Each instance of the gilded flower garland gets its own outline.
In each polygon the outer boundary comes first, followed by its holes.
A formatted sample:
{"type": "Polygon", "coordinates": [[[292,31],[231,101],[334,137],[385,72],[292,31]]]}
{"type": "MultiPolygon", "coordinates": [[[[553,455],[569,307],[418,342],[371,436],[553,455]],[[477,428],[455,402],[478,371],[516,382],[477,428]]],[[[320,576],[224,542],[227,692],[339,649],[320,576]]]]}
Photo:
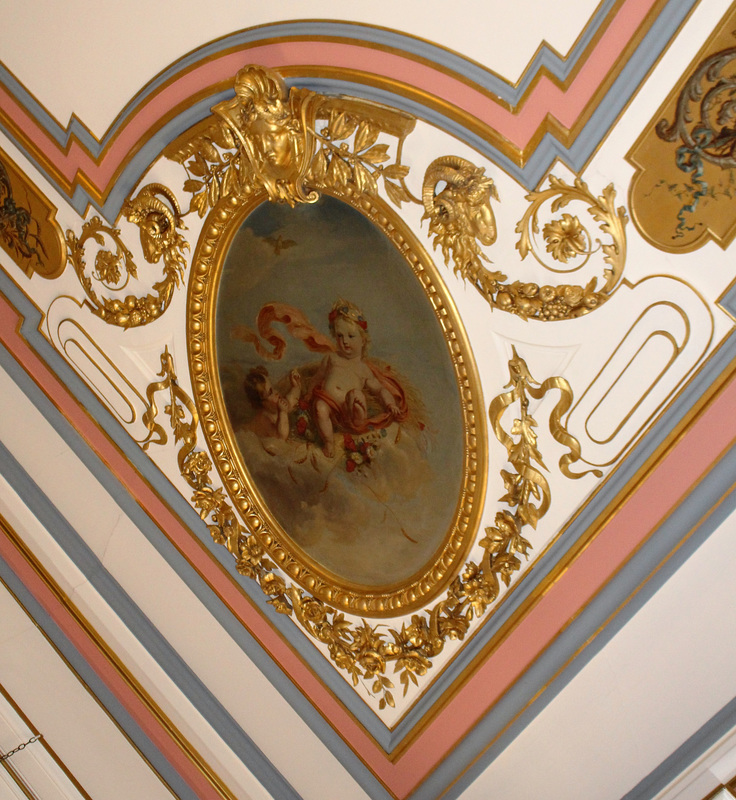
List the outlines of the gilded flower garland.
{"type": "Polygon", "coordinates": [[[206,452],[196,449],[199,418],[195,405],[178,384],[173,361],[167,348],[161,356],[161,380],[150,384],[146,393],[148,407],[143,419],[150,433],[143,446],[167,443],[167,432],[157,421],[156,394],[168,391],[168,402],[164,408],[177,443],[179,471],[192,490],[191,502],[207,525],[214,542],[225,546],[235,559],[239,574],[257,581],[275,609],[296,619],[306,632],[325,647],[333,663],[348,674],[354,686],[362,683],[378,700],[379,709],[394,705],[394,683],[388,674],[391,665],[404,693],[432,668],[432,659],[442,652],[448,640],[464,639],[473,622],[486,614],[500,594],[502,582],[507,587],[533,546],[522,532],[530,526],[533,530],[547,511],[551,501],[549,485],[539,468],[545,468],[537,445],[536,422],[528,412],[529,398],[541,399],[552,389],[560,391],[560,398],[550,417],[550,431],[554,439],[570,450],[558,463],[563,473],[572,479],[581,476],[570,471],[570,465],[580,458],[580,446],[561,421],[572,402],[572,392],[566,381],[560,377],[550,378],[540,385],[533,380],[523,359],[515,352],[509,364],[509,390],[496,397],[488,410],[495,435],[506,448],[510,469],[501,470],[506,492],[500,501],[509,508],[497,511],[493,525],[486,528],[478,543],[481,559],[467,561],[440,601],[414,615],[398,629],[352,618],[298,586],[280,573],[256,535],[248,529],[248,514],[241,524],[223,489],[212,485],[212,461],[206,452]],[[505,411],[517,402],[520,412],[508,432],[501,424],[505,411]]]}

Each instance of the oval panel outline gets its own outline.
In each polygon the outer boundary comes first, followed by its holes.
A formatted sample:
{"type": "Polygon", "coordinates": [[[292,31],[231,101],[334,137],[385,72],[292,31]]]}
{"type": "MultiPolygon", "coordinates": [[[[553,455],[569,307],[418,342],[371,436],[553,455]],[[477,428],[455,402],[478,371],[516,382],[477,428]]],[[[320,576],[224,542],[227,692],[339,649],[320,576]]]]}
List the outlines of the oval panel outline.
{"type": "Polygon", "coordinates": [[[443,337],[456,382],[462,422],[462,464],[461,487],[451,522],[436,556],[406,580],[387,586],[361,586],[340,578],[311,559],[282,528],[253,483],[244,464],[227,417],[219,374],[215,341],[216,310],[220,280],[229,248],[243,221],[268,199],[264,192],[222,199],[206,218],[193,258],[187,301],[188,358],[194,398],[213,463],[246,529],[253,534],[285,576],[333,607],[367,616],[390,617],[421,608],[435,598],[463,565],[479,529],[487,481],[487,436],[480,381],[459,313],[432,260],[396,212],[376,198],[361,196],[349,190],[324,192],[361,213],[396,248],[429,303],[443,337]]]}

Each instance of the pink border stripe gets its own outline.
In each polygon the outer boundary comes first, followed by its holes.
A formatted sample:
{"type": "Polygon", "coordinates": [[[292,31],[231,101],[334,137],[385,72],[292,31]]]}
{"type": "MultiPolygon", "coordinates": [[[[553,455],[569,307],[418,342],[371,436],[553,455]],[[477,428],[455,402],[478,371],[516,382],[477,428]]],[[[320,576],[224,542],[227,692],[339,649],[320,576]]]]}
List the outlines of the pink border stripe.
{"type": "Polygon", "coordinates": [[[128,463],[15,330],[20,320],[17,311],[0,295],[0,338],[93,448],[110,466],[111,470],[226,603],[374,773],[399,799],[407,796],[457,744],[602,587],[713,464],[736,437],[736,379],[731,382],[656,469],[629,498],[613,518],[474,675],[453,700],[412,743],[395,765],[280,637],[271,628],[243,594],[128,463]]]}
{"type": "Polygon", "coordinates": [[[56,623],[75,648],[128,712],[145,734],[194,792],[203,800],[222,800],[220,793],[212,786],[166,731],[143,702],[111,665],[85,631],[34,571],[8,538],[2,534],[0,538],[0,555],[27,589],[56,623]]]}
{"type": "Polygon", "coordinates": [[[346,711],[344,707],[314,674],[288,644],[268,623],[233,580],[207,552],[195,537],[159,498],[124,457],[90,418],[78,402],[18,333],[21,317],[4,295],[0,294],[0,340],[37,384],[53,401],[94,452],[106,463],[113,474],[181,553],[194,566],[205,581],[323,715],[357,751],[374,748],[378,757],[385,758],[385,754],[346,711]]]}
{"type": "Polygon", "coordinates": [[[636,32],[657,0],[626,0],[567,89],[561,89],[545,76],[541,78],[519,108],[510,112],[487,95],[437,68],[398,54],[374,50],[370,45],[312,41],[291,41],[247,47],[192,68],[144,102],[123,125],[98,164],[77,141],[72,141],[66,154],[9,93],[0,87],[0,107],[19,127],[23,134],[64,177],[70,183],[82,173],[102,194],[127,156],[162,118],[204,88],[230,79],[244,63],[252,62],[274,67],[300,67],[319,66],[350,70],[390,80],[428,94],[475,118],[495,131],[520,150],[524,150],[548,115],[555,118],[564,127],[571,129],[588,106],[599,86],[615,67],[619,56],[636,32]]]}

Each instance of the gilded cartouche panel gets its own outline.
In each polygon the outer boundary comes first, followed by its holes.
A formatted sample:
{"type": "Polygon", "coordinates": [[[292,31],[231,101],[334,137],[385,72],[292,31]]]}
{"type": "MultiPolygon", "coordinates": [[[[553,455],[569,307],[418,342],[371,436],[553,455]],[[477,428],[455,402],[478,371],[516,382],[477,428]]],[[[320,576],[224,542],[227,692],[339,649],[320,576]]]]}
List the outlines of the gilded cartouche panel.
{"type": "MultiPolygon", "coordinates": [[[[195,399],[214,463],[248,531],[253,532],[276,565],[315,597],[343,609],[371,616],[390,616],[421,607],[440,592],[462,564],[478,527],[486,478],[486,440],[483,414],[478,414],[480,387],[459,317],[433,265],[398,215],[379,199],[348,190],[330,192],[330,196],[358,211],[384,235],[401,257],[430,308],[454,377],[461,453],[456,474],[436,475],[438,480],[458,484],[447,526],[431,557],[400,580],[356,579],[354,570],[325,565],[325,559],[312,557],[309,546],[298,545],[283,522],[283,515],[255,477],[232,423],[233,411],[227,407],[218,355],[217,310],[221,279],[228,252],[242,223],[268,199],[263,192],[224,198],[216,204],[208,216],[195,254],[189,290],[188,338],[195,399]]],[[[345,462],[342,453],[336,457],[334,469],[342,474],[356,456],[355,472],[365,466],[365,449],[352,453],[353,437],[344,434],[345,462]]],[[[304,459],[324,459],[324,442],[318,432],[313,442],[299,440],[304,459]]],[[[418,541],[410,520],[397,527],[397,540],[418,541]]],[[[360,519],[345,537],[361,536],[360,519]]],[[[286,446],[274,430],[272,446],[286,446]]],[[[283,238],[271,237],[280,246],[287,245],[283,238]]],[[[384,511],[389,525],[393,510],[384,511]]],[[[380,507],[383,501],[377,496],[373,504],[380,507]]],[[[392,428],[389,437],[402,435],[392,428]]],[[[285,209],[286,213],[298,213],[298,209],[285,209]]]]}
{"type": "Polygon", "coordinates": [[[736,10],[732,8],[716,29],[647,125],[627,157],[637,169],[630,188],[630,207],[633,219],[640,233],[653,245],[667,252],[692,252],[712,239],[725,249],[736,234],[736,213],[733,202],[736,191],[736,135],[732,123],[734,91],[736,87],[736,41],[734,37],[736,10]]]}
{"type": "Polygon", "coordinates": [[[30,181],[4,152],[0,149],[0,245],[29,278],[35,273],[50,279],[58,277],[66,266],[66,247],[63,233],[59,225],[55,222],[56,208],[30,181]]]}

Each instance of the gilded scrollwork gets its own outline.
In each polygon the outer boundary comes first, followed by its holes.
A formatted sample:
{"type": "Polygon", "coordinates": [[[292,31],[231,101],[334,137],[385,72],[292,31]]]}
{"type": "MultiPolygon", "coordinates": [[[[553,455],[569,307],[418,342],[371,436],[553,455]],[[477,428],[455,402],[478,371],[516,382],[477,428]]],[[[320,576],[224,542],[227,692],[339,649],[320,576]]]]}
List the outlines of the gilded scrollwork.
{"type": "MultiPolygon", "coordinates": [[[[381,185],[389,200],[399,207],[405,202],[423,205],[434,247],[440,247],[445,261],[460,277],[475,286],[493,308],[541,321],[572,318],[596,309],[605,300],[620,279],[625,259],[625,212],[612,206],[616,194],[610,186],[596,199],[580,180],[571,186],[552,176],[549,189],[529,194],[530,209],[516,228],[523,234],[518,246],[522,259],[535,248],[528,224],[536,225],[540,206],[552,195],[558,208],[573,200],[588,202],[591,214],[613,241],[602,246],[609,266],[602,289],[596,290],[596,279],[583,286],[510,282],[503,272],[486,268],[489,259],[483,250],[496,242],[497,233],[492,201],[500,201],[494,182],[482,169],[457,156],[442,156],[431,163],[424,174],[421,198],[414,197],[406,183],[410,168],[401,162],[401,151],[415,121],[406,115],[381,106],[344,97],[329,98],[304,89],[288,89],[280,76],[271,69],[250,65],[240,71],[235,80],[235,97],[214,107],[212,116],[193,136],[170,147],[166,155],[184,166],[188,174],[183,189],[191,195],[189,211],[204,216],[225,196],[243,197],[265,189],[270,200],[294,204],[315,201],[323,190],[377,197],[381,185]],[[390,136],[396,138],[395,159],[391,155],[390,136]]],[[[592,239],[577,217],[567,214],[543,227],[548,254],[561,263],[590,256],[592,239]]]]}
{"type": "MultiPolygon", "coordinates": [[[[406,203],[423,205],[434,247],[440,247],[445,263],[483,295],[492,308],[541,321],[573,318],[592,311],[604,302],[621,277],[625,258],[625,212],[612,206],[616,194],[610,185],[597,199],[579,179],[571,186],[552,176],[549,188],[528,195],[530,207],[516,228],[522,234],[517,246],[522,259],[531,251],[540,263],[554,271],[535,250],[539,208],[550,199],[553,211],[576,199],[588,203],[590,214],[612,241],[601,245],[608,265],[601,290],[595,278],[584,285],[539,285],[533,282],[509,281],[503,272],[485,267],[490,260],[483,250],[495,244],[497,233],[492,201],[500,202],[494,181],[480,168],[460,157],[446,155],[431,162],[424,175],[420,199],[406,186],[410,168],[400,160],[404,144],[416,121],[407,114],[372,103],[344,97],[327,97],[302,88],[288,88],[279,74],[267,68],[249,64],[238,73],[234,82],[235,96],[213,107],[213,114],[191,134],[172,144],[164,153],[184,167],[188,175],[182,187],[190,197],[188,210],[182,214],[173,191],[156,183],[145,187],[122,208],[128,220],[139,226],[144,256],[152,264],[164,258],[164,278],[145,296],[101,298],[94,289],[92,279],[110,290],[120,291],[136,272],[132,256],[121,240],[120,231],[96,218],[85,224],[80,238],[67,231],[68,257],[78,275],[94,313],[106,321],[125,328],[147,324],[165,312],[185,265],[182,253],[189,245],[178,231],[186,214],[195,213],[203,218],[222,198],[244,198],[265,191],[270,201],[290,204],[313,203],[323,191],[377,198],[381,190],[396,207],[406,203]],[[84,246],[90,239],[101,245],[111,239],[114,249],[98,251],[92,275],[85,273],[84,246]]],[[[547,254],[558,263],[586,261],[594,251],[592,237],[576,216],[566,213],[543,226],[547,254]]]]}
{"type": "Polygon", "coordinates": [[[184,227],[178,202],[172,192],[160,184],[149,184],[123,206],[123,212],[127,219],[138,226],[144,258],[153,265],[163,259],[163,278],[152,286],[153,292],[142,296],[130,294],[124,297],[101,297],[95,288],[98,283],[109,292],[121,292],[128,284],[130,279],[138,278],[138,270],[132,254],[123,242],[120,229],[106,224],[96,216],[84,224],[79,238],[71,229],[67,231],[66,240],[68,257],[87,296],[87,303],[94,313],[106,322],[126,329],[145,325],[160,317],[169,305],[174,290],[181,282],[186,261],[182,252],[190,247],[178,229],[184,227]],[[90,241],[98,245],[94,260],[94,267],[88,274],[84,251],[90,241]]]}
{"type": "Polygon", "coordinates": [[[466,562],[440,601],[415,614],[398,629],[349,616],[293,582],[279,571],[256,534],[245,527],[251,523],[246,509],[242,525],[223,489],[212,485],[212,462],[207,452],[196,449],[199,419],[194,403],[178,385],[173,360],[167,349],[161,356],[161,379],[147,388],[148,409],[143,418],[149,432],[145,445],[166,443],[167,436],[157,417],[156,393],[167,390],[169,400],[164,409],[178,445],[179,470],[192,490],[191,502],[207,525],[213,540],[226,547],[234,557],[239,574],[257,581],[277,611],[294,617],[308,634],[324,645],[336,666],[346,672],[355,686],[361,684],[378,699],[379,710],[395,704],[390,666],[406,693],[432,668],[432,660],[442,652],[448,641],[465,638],[474,619],[484,616],[499,596],[502,582],[507,587],[533,546],[523,534],[526,528],[535,528],[548,509],[551,501],[549,484],[540,469],[546,469],[537,446],[536,422],[529,413],[529,397],[540,399],[554,389],[561,395],[550,417],[550,430],[554,439],[570,450],[559,461],[560,470],[570,478],[581,477],[568,469],[580,456],[580,446],[561,421],[572,402],[572,391],[564,378],[550,378],[540,385],[533,380],[523,359],[515,351],[509,363],[510,380],[505,391],[490,404],[489,413],[493,430],[506,449],[510,468],[501,471],[507,493],[500,499],[508,508],[498,511],[477,544],[480,558],[466,562]],[[502,424],[504,413],[516,402],[520,410],[508,431],[502,424]]]}
{"type": "Polygon", "coordinates": [[[626,256],[626,242],[625,227],[627,220],[625,209],[615,205],[616,193],[613,185],[608,185],[600,196],[594,196],[585,182],[577,177],[572,185],[552,175],[549,179],[549,187],[526,195],[530,205],[515,229],[521,235],[516,246],[523,260],[531,253],[540,264],[551,271],[558,271],[541,252],[535,236],[540,232],[540,211],[547,206],[553,216],[573,201],[582,203],[602,234],[608,237],[608,242],[596,241],[576,215],[564,213],[548,221],[542,228],[545,251],[554,263],[567,265],[579,259],[578,269],[582,267],[599,246],[603,254],[603,260],[607,265],[603,270],[603,286],[597,290],[598,280],[594,277],[584,287],[576,285],[544,285],[516,282],[511,284],[496,296],[496,305],[526,318],[549,320],[576,318],[590,312],[605,302],[622,277],[626,256]]]}
{"type": "MultiPolygon", "coordinates": [[[[440,246],[447,266],[452,258],[455,273],[476,287],[493,309],[499,309],[529,319],[548,321],[578,317],[593,310],[606,300],[622,277],[626,254],[625,226],[627,219],[623,207],[615,208],[615,191],[610,184],[597,199],[582,180],[576,179],[573,186],[551,175],[549,188],[530,193],[527,197],[530,205],[515,229],[521,234],[517,247],[523,261],[530,252],[544,268],[559,273],[538,250],[535,240],[540,229],[539,212],[548,203],[553,214],[570,202],[582,201],[601,232],[610,237],[610,242],[600,244],[605,262],[603,287],[597,291],[597,279],[593,278],[584,286],[566,284],[540,286],[535,282],[509,281],[504,272],[488,270],[481,262],[489,260],[480,247],[492,245],[496,239],[496,227],[490,199],[500,200],[493,181],[471,163],[458,157],[443,157],[432,163],[426,172],[423,187],[424,219],[429,219],[429,231],[434,237],[434,247],[440,246]]],[[[576,270],[583,266],[594,251],[592,237],[576,215],[564,213],[548,222],[541,228],[546,252],[553,261],[566,265],[579,260],[576,270]]]]}

